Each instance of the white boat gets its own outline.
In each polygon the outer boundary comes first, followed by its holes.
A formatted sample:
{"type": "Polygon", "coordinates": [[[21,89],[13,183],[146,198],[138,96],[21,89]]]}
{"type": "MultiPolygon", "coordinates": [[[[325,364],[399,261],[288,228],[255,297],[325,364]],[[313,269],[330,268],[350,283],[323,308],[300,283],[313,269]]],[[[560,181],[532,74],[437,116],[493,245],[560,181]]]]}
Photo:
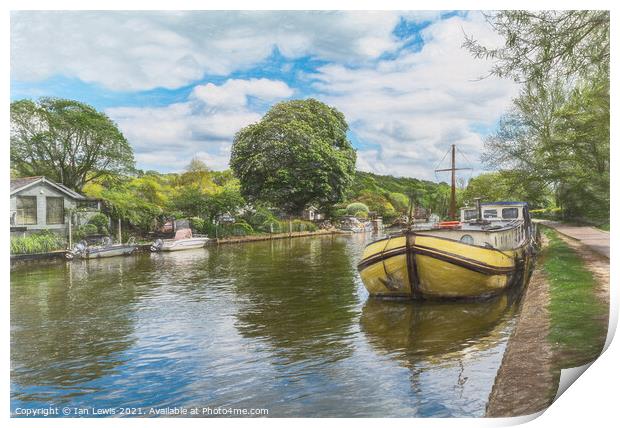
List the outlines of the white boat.
{"type": "Polygon", "coordinates": [[[191,230],[192,229],[181,229],[176,232],[174,239],[170,239],[166,240],[158,239],[154,241],[150,248],[152,252],[167,251],[175,251],[202,248],[210,239],[206,236],[193,236],[191,230]]]}
{"type": "Polygon", "coordinates": [[[342,223],[340,229],[344,231],[349,231],[354,233],[358,233],[371,232],[373,228],[372,227],[372,222],[369,221],[363,222],[357,219],[356,217],[351,216],[345,218],[342,223]]]}
{"type": "Polygon", "coordinates": [[[132,254],[137,249],[137,245],[132,237],[126,244],[118,243],[120,244],[113,244],[111,238],[105,238],[102,245],[90,246],[84,241],[79,243],[70,251],[66,252],[66,259],[71,260],[77,257],[83,259],[103,258],[128,255],[132,254]]]}

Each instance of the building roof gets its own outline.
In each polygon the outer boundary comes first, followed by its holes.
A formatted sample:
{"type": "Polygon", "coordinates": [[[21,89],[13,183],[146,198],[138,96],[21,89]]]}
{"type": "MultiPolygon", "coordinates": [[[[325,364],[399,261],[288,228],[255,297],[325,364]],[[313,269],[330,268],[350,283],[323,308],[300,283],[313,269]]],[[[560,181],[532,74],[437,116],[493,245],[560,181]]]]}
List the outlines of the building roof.
{"type": "Polygon", "coordinates": [[[495,202],[482,202],[481,205],[516,205],[523,206],[528,205],[527,202],[513,201],[499,201],[495,202]]]}
{"type": "Polygon", "coordinates": [[[80,200],[84,200],[89,199],[84,196],[76,192],[61,184],[55,182],[43,176],[35,176],[31,177],[25,177],[21,178],[11,179],[10,186],[10,194],[12,195],[26,189],[35,184],[40,183],[44,183],[48,184],[63,193],[74,199],[80,200]]]}
{"type": "Polygon", "coordinates": [[[12,178],[10,182],[11,194],[15,191],[25,187],[35,182],[39,181],[42,177],[43,176],[35,176],[31,177],[25,177],[13,179],[12,178]]]}

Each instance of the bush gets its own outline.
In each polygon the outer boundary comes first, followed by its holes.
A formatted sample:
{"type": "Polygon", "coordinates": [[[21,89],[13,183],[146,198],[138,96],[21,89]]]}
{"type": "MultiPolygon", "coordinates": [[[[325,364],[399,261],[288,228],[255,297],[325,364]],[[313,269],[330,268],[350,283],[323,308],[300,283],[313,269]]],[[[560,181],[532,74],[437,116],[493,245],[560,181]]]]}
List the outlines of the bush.
{"type": "MultiPolygon", "coordinates": [[[[314,223],[307,221],[297,219],[292,221],[291,226],[292,232],[308,232],[308,231],[312,232],[317,230],[317,226],[314,223]]],[[[289,230],[288,222],[283,222],[286,226],[283,232],[288,232],[289,230]]]]}
{"type": "Polygon", "coordinates": [[[555,220],[562,220],[562,212],[561,208],[547,208],[545,209],[538,209],[530,210],[531,216],[538,219],[555,220]]]}
{"type": "Polygon", "coordinates": [[[355,213],[355,217],[359,219],[367,219],[368,217],[368,212],[361,210],[355,213]]]}
{"type": "Polygon", "coordinates": [[[283,223],[276,219],[272,220],[268,220],[266,221],[262,224],[256,227],[255,230],[266,233],[279,233],[283,231],[282,224],[283,223]]]}
{"type": "Polygon", "coordinates": [[[221,224],[217,225],[206,222],[205,229],[206,234],[210,237],[215,238],[222,238],[232,236],[244,236],[254,234],[254,230],[251,225],[243,221],[239,221],[233,224],[221,224]]]}
{"type": "Polygon", "coordinates": [[[369,212],[369,210],[368,206],[362,203],[358,202],[355,202],[348,205],[347,204],[346,210],[349,216],[350,215],[356,215],[359,211],[363,211],[367,213],[369,212]]]}
{"type": "Polygon", "coordinates": [[[264,208],[258,208],[255,213],[249,216],[247,223],[253,227],[256,230],[270,234],[272,227],[275,234],[279,231],[279,221],[277,217],[273,215],[273,213],[268,210],[264,208]]]}
{"type": "Polygon", "coordinates": [[[97,230],[96,234],[97,233],[105,235],[109,235],[109,224],[110,226],[109,218],[105,214],[101,213],[96,213],[98,214],[93,215],[88,222],[88,224],[96,226],[97,230]]]}
{"type": "Polygon", "coordinates": [[[241,236],[250,235],[254,233],[254,231],[252,227],[247,223],[243,221],[240,221],[235,223],[231,226],[229,226],[232,234],[235,236],[241,236]]]}
{"type": "Polygon", "coordinates": [[[98,235],[98,229],[96,225],[88,223],[84,225],[80,226],[73,231],[73,238],[76,242],[86,238],[87,236],[94,235],[98,235]]]}
{"type": "Polygon", "coordinates": [[[197,217],[193,217],[189,219],[190,221],[190,227],[194,230],[199,234],[209,234],[209,229],[208,224],[209,222],[204,219],[197,217]]]}
{"type": "Polygon", "coordinates": [[[47,230],[46,230],[23,237],[12,237],[10,243],[10,250],[11,254],[31,254],[48,252],[63,249],[65,246],[65,241],[63,237],[47,230]]]}

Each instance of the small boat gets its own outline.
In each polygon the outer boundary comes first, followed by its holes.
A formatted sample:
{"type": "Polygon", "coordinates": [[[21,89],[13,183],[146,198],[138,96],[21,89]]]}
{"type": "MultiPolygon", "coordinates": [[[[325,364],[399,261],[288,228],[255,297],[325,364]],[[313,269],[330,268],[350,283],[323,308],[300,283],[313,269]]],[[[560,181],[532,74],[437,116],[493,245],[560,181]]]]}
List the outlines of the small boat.
{"type": "Polygon", "coordinates": [[[527,203],[506,201],[482,203],[478,197],[475,207],[468,207],[461,209],[460,221],[455,219],[455,185],[454,146],[452,147],[452,188],[450,211],[451,220],[416,228],[412,223],[400,233],[372,242],[365,249],[358,267],[362,281],[371,295],[415,299],[458,298],[481,298],[495,295],[511,287],[526,284],[533,268],[538,247],[538,238],[535,227],[531,220],[527,203]]]}
{"type": "Polygon", "coordinates": [[[72,250],[67,252],[65,255],[68,260],[72,260],[77,257],[83,259],[105,258],[110,257],[130,255],[138,248],[133,237],[125,244],[113,244],[111,238],[105,237],[101,245],[91,246],[84,241],[77,244],[72,250]]]}
{"type": "Polygon", "coordinates": [[[355,233],[360,233],[371,232],[373,229],[372,222],[369,221],[363,222],[352,216],[346,218],[342,223],[340,229],[344,231],[349,231],[355,233]]]}
{"type": "Polygon", "coordinates": [[[191,229],[181,229],[176,232],[174,239],[168,239],[166,240],[158,239],[154,241],[150,248],[152,252],[167,251],[175,251],[202,248],[210,239],[206,236],[193,236],[191,229]]]}

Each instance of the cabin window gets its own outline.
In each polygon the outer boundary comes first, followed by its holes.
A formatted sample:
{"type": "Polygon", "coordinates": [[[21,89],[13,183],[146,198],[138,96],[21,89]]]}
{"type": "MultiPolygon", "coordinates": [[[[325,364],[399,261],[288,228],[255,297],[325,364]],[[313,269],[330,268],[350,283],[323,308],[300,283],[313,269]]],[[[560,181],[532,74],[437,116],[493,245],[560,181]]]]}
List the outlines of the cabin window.
{"type": "Polygon", "coordinates": [[[64,198],[60,197],[46,197],[46,220],[47,224],[64,224],[64,198]]]}
{"type": "Polygon", "coordinates": [[[36,196],[17,196],[16,201],[16,224],[21,225],[32,225],[37,224],[37,200],[36,196]]]}
{"type": "Polygon", "coordinates": [[[477,211],[475,210],[464,210],[464,220],[466,221],[473,220],[477,219],[477,211]]]}
{"type": "Polygon", "coordinates": [[[472,245],[474,244],[474,240],[472,236],[470,235],[463,235],[460,239],[461,242],[465,244],[472,245]]]}
{"type": "Polygon", "coordinates": [[[483,215],[484,218],[496,218],[498,217],[497,210],[495,209],[487,209],[489,210],[484,210],[483,215]]]}
{"type": "Polygon", "coordinates": [[[514,219],[518,218],[518,208],[503,208],[502,211],[502,218],[507,219],[514,219]]]}

